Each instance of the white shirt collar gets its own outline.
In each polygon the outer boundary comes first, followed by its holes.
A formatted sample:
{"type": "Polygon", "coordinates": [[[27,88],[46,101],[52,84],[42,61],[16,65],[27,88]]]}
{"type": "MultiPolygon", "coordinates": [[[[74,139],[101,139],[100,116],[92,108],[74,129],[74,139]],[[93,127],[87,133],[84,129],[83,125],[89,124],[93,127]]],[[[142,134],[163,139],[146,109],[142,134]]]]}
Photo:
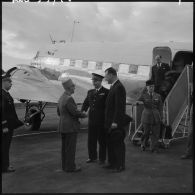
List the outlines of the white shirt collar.
{"type": "Polygon", "coordinates": [[[96,91],[98,91],[103,87],[101,86],[100,88],[96,89],[96,91]]]}
{"type": "Polygon", "coordinates": [[[9,93],[7,90],[2,88],[6,93],[9,93]]]}
{"type": "Polygon", "coordinates": [[[114,81],[111,85],[111,88],[118,80],[118,79],[114,81]]]}

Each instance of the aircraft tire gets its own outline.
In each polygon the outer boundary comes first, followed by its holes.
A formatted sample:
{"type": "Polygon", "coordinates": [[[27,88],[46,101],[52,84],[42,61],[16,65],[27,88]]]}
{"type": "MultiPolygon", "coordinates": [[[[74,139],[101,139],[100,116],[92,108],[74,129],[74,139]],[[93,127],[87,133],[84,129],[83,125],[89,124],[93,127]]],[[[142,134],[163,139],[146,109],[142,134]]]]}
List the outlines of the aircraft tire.
{"type": "Polygon", "coordinates": [[[30,130],[35,131],[39,130],[41,125],[41,113],[38,113],[32,117],[32,122],[30,130]]]}
{"type": "MultiPolygon", "coordinates": [[[[31,131],[36,131],[40,129],[41,123],[41,113],[40,112],[36,114],[30,119],[30,127],[28,129],[31,131]]],[[[32,109],[30,110],[31,114],[35,113],[37,111],[34,109],[32,109]]]]}

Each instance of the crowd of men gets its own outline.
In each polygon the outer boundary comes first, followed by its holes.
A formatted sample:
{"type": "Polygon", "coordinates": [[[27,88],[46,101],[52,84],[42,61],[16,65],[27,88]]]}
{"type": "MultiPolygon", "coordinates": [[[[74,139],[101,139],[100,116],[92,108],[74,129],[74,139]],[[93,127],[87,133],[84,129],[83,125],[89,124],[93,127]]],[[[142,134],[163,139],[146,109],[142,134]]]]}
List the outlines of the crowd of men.
{"type": "MultiPolygon", "coordinates": [[[[77,138],[80,126],[79,118],[84,118],[88,117],[88,158],[85,163],[99,162],[99,163],[103,168],[112,170],[112,172],[120,172],[125,170],[125,144],[124,140],[126,135],[126,131],[132,119],[129,115],[126,114],[126,91],[123,85],[118,78],[116,70],[112,67],[105,70],[105,76],[97,73],[92,73],[92,81],[94,88],[89,90],[83,103],[80,111],[72,96],[74,93],[75,85],[71,79],[69,78],[62,80],[62,85],[65,91],[59,99],[57,107],[57,113],[60,119],[58,129],[61,136],[61,150],[62,170],[66,172],[77,172],[81,171],[81,167],[78,167],[75,162],[75,157],[77,138]],[[111,86],[109,90],[102,86],[103,77],[111,86]],[[99,144],[99,150],[96,149],[99,144]]],[[[156,64],[152,68],[150,80],[146,81],[146,86],[137,100],[143,102],[144,108],[141,118],[141,122],[143,126],[143,135],[141,141],[141,150],[145,151],[149,137],[150,137],[150,148],[151,152],[158,152],[158,141],[160,134],[160,130],[163,119],[162,111],[164,98],[161,93],[160,88],[160,83],[162,83],[165,77],[166,72],[170,70],[169,65],[167,64],[161,63],[161,56],[157,55],[156,58],[156,64]]],[[[13,130],[23,125],[23,124],[18,118],[15,110],[13,98],[11,96],[8,92],[12,85],[12,82],[9,76],[4,73],[2,76],[2,146],[2,172],[11,172],[16,171],[10,166],[9,157],[9,152],[11,141],[13,134],[13,130]]],[[[183,159],[192,157],[192,148],[187,150],[186,154],[182,157],[183,159]]],[[[188,148],[192,146],[192,135],[189,139],[188,148]]],[[[191,127],[192,125],[192,114],[191,115],[191,127]]],[[[191,113],[193,112],[193,107],[191,113]]]]}

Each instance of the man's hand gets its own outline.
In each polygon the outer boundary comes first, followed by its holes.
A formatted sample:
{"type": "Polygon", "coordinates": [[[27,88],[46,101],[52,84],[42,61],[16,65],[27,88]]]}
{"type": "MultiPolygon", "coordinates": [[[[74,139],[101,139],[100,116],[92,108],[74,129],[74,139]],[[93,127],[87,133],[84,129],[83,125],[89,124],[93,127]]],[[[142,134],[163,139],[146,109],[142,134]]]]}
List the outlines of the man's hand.
{"type": "Polygon", "coordinates": [[[9,131],[8,128],[3,128],[3,133],[7,133],[9,131]]]}
{"type": "Polygon", "coordinates": [[[112,129],[118,128],[117,127],[117,123],[112,123],[111,128],[112,129]]]}
{"type": "Polygon", "coordinates": [[[87,113],[86,112],[82,112],[82,114],[81,118],[86,118],[87,117],[87,113]]]}

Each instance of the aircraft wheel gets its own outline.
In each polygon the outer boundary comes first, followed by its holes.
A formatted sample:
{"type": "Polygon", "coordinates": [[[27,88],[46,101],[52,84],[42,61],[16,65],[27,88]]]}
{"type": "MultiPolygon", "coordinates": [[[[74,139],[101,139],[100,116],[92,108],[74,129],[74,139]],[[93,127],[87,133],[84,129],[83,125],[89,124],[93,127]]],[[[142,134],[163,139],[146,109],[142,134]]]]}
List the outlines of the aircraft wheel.
{"type": "MultiPolygon", "coordinates": [[[[41,125],[41,113],[40,112],[36,114],[29,119],[28,126],[28,130],[32,131],[36,131],[39,130],[39,129],[41,125]]],[[[31,109],[30,112],[30,114],[32,114],[38,111],[35,109],[31,109]]]]}

